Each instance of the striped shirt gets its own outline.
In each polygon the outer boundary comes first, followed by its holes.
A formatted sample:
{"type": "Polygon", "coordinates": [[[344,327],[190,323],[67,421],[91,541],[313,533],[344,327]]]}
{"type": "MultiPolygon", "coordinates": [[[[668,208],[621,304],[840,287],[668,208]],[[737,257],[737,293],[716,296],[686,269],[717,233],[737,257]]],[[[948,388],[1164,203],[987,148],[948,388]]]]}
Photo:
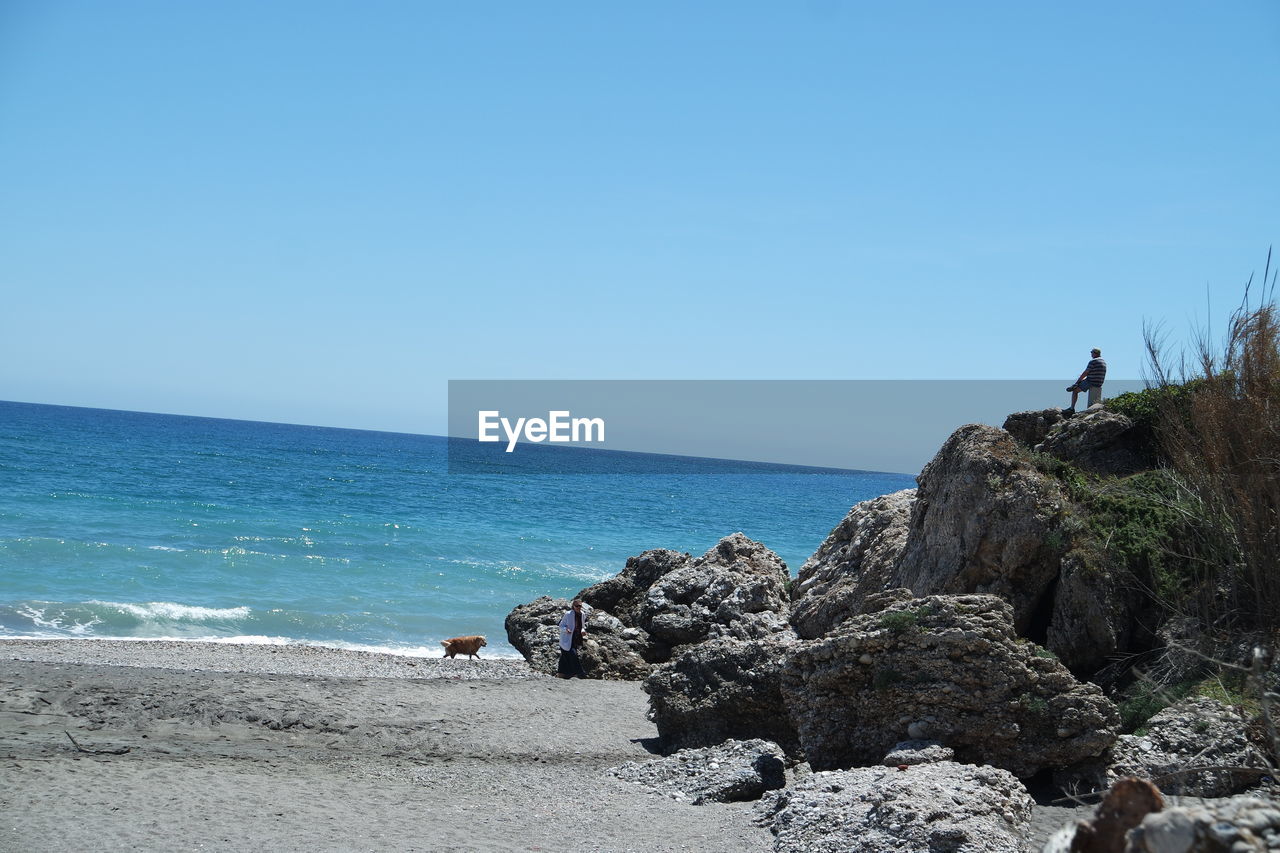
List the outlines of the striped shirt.
{"type": "Polygon", "coordinates": [[[1086,379],[1093,385],[1101,387],[1104,383],[1107,367],[1105,360],[1100,357],[1096,357],[1089,361],[1086,370],[1086,379]]]}

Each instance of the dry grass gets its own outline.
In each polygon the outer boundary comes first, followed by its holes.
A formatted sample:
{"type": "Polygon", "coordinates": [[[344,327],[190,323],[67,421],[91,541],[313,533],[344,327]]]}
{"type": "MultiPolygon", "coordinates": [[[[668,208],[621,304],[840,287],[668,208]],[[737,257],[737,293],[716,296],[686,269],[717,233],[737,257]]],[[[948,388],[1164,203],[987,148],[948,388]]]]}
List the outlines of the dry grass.
{"type": "Polygon", "coordinates": [[[1280,630],[1280,357],[1280,320],[1274,300],[1276,280],[1268,258],[1260,300],[1252,304],[1253,281],[1247,283],[1243,303],[1231,314],[1224,343],[1216,347],[1205,332],[1197,336],[1192,358],[1179,357],[1176,371],[1167,363],[1160,336],[1148,327],[1145,337],[1157,389],[1181,384],[1189,394],[1159,396],[1169,401],[1158,414],[1156,429],[1161,455],[1194,497],[1214,536],[1196,547],[1198,559],[1209,559],[1218,565],[1209,577],[1210,589],[1187,590],[1217,611],[1204,613],[1207,626],[1261,631],[1272,639],[1280,630]]]}

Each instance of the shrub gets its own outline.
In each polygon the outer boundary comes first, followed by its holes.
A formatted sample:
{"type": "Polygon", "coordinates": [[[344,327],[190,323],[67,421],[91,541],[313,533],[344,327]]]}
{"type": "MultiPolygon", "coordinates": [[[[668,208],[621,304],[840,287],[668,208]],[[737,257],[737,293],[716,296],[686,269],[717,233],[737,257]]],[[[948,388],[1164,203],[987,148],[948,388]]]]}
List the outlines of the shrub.
{"type": "Polygon", "coordinates": [[[1250,279],[1243,302],[1230,317],[1226,338],[1220,348],[1212,346],[1205,334],[1199,334],[1193,359],[1179,358],[1177,373],[1165,363],[1160,340],[1149,328],[1145,337],[1156,384],[1152,400],[1161,454],[1199,505],[1199,516],[1210,528],[1200,544],[1208,549],[1198,555],[1214,568],[1222,595],[1205,617],[1210,623],[1228,621],[1274,634],[1280,629],[1280,584],[1275,577],[1280,560],[1280,319],[1274,301],[1275,276],[1268,292],[1265,286],[1271,269],[1268,255],[1262,304],[1250,306],[1250,279]]]}
{"type": "Polygon", "coordinates": [[[1174,704],[1191,693],[1195,685],[1195,681],[1185,681],[1172,685],[1161,687],[1145,679],[1140,678],[1133,683],[1118,697],[1117,706],[1120,713],[1122,731],[1129,733],[1139,733],[1143,724],[1160,711],[1174,704]]]}
{"type": "Polygon", "coordinates": [[[896,633],[916,628],[919,618],[919,614],[913,610],[886,611],[880,615],[879,620],[880,626],[896,633]]]}

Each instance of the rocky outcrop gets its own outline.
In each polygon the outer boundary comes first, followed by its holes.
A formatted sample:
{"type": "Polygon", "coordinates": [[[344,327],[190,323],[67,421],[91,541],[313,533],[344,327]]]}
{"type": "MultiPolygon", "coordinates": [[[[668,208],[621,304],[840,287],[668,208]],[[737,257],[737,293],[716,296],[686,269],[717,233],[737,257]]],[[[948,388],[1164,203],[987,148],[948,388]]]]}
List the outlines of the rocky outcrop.
{"type": "MultiPolygon", "coordinates": [[[[698,643],[711,638],[758,639],[789,631],[787,624],[789,604],[786,586],[790,576],[785,563],[770,549],[738,532],[721,540],[700,558],[665,549],[654,549],[629,559],[620,575],[587,588],[577,595],[590,607],[586,643],[579,653],[589,677],[637,680],[648,676],[654,664],[669,661],[676,647],[698,643]]],[[[554,673],[558,657],[558,624],[571,602],[545,596],[512,609],[505,622],[509,641],[539,672],[554,673]]]]}
{"type": "Polygon", "coordinates": [[[804,564],[792,589],[791,625],[802,638],[815,638],[823,635],[848,619],[861,613],[864,597],[893,585],[898,559],[905,545],[916,489],[907,489],[857,504],[804,564]]]}
{"type": "Polygon", "coordinates": [[[1206,797],[1225,797],[1255,785],[1267,763],[1246,737],[1246,721],[1234,709],[1210,698],[1199,697],[1184,700],[1157,713],[1145,725],[1146,735],[1122,735],[1112,749],[1110,765],[1107,770],[1108,780],[1129,776],[1153,780],[1167,793],[1206,797]],[[1240,768],[1236,771],[1224,769],[1199,770],[1195,768],[1240,768]]]}
{"type": "Polygon", "coordinates": [[[1052,427],[1063,420],[1062,410],[1058,408],[1018,412],[1008,415],[1003,425],[1003,429],[1010,434],[1024,447],[1029,450],[1042,443],[1052,427]]]}
{"type": "Polygon", "coordinates": [[[1060,422],[1051,429],[1036,449],[1090,472],[1105,475],[1125,476],[1153,467],[1154,460],[1150,457],[1146,442],[1137,432],[1131,419],[1124,415],[1102,408],[1091,408],[1085,412],[1060,422]]]}
{"type": "Polygon", "coordinates": [[[505,618],[504,625],[509,643],[521,653],[535,671],[547,674],[555,673],[558,657],[558,622],[570,608],[571,601],[564,599],[554,599],[549,596],[541,596],[533,601],[516,607],[505,618]]]}
{"type": "Polygon", "coordinates": [[[787,630],[789,572],[784,562],[769,549],[739,532],[723,539],[702,557],[664,573],[649,586],[639,613],[638,625],[658,641],[673,647],[701,642],[709,638],[758,639],[787,630]]]}
{"type": "Polygon", "coordinates": [[[940,593],[993,593],[1012,603],[1015,623],[1019,634],[1043,636],[1044,625],[1032,630],[1032,623],[1059,570],[1059,556],[1049,542],[1065,502],[1058,482],[1036,470],[1006,431],[974,423],[957,429],[918,477],[919,486],[910,521],[910,531],[892,584],[909,588],[918,596],[940,593]]]}
{"type": "Polygon", "coordinates": [[[789,753],[796,752],[797,736],[782,700],[780,676],[783,654],[796,640],[793,634],[778,634],[763,640],[743,641],[728,639],[712,640],[683,650],[668,663],[656,668],[642,686],[650,696],[650,716],[657,728],[665,751],[716,745],[728,739],[765,739],[779,744],[789,753]]]}
{"type": "Polygon", "coordinates": [[[1062,557],[1060,575],[1055,590],[1045,644],[1069,668],[1076,672],[1094,672],[1103,666],[1118,653],[1130,648],[1134,633],[1133,613],[1140,609],[1142,603],[1132,600],[1140,595],[1132,581],[1126,583],[1114,573],[1088,564],[1082,552],[1073,550],[1062,557]]]}
{"type": "MultiPolygon", "coordinates": [[[[649,648],[648,638],[643,631],[625,626],[620,620],[601,610],[588,613],[588,630],[584,645],[579,651],[580,659],[589,677],[628,680],[639,680],[648,675],[653,666],[643,657],[649,648]]],[[[517,606],[506,616],[505,625],[508,640],[525,658],[535,671],[550,675],[556,671],[559,654],[559,621],[571,606],[570,600],[542,596],[532,602],[517,606]]]]}
{"type": "Polygon", "coordinates": [[[782,788],[786,782],[784,755],[780,747],[772,742],[757,739],[745,741],[729,740],[715,747],[682,750],[668,757],[645,762],[628,762],[609,771],[615,777],[641,785],[654,792],[663,794],[676,801],[699,805],[709,802],[734,802],[758,800],[765,792],[782,788]]]}
{"type": "Polygon", "coordinates": [[[1004,430],[972,423],[955,431],[918,477],[918,487],[857,504],[806,562],[792,590],[792,626],[805,639],[819,638],[850,618],[869,611],[866,597],[894,587],[908,588],[914,595],[984,593],[999,595],[1012,603],[1017,633],[1043,643],[1077,673],[1093,673],[1130,648],[1146,648],[1151,639],[1141,615],[1149,606],[1138,585],[1108,567],[1086,564],[1088,525],[1058,479],[1044,472],[1030,450],[1037,447],[1094,472],[1129,473],[1151,462],[1126,417],[1098,408],[1065,420],[1058,409],[1015,413],[1006,420],[1004,430]]]}
{"type": "Polygon", "coordinates": [[[1029,823],[1033,802],[1020,782],[1009,773],[992,767],[964,765],[947,761],[908,767],[907,771],[878,767],[815,773],[758,806],[760,823],[769,827],[776,836],[775,850],[784,853],[880,853],[884,851],[953,851],[957,853],[1022,853],[1021,830],[1029,823]]]}
{"type": "Polygon", "coordinates": [[[881,612],[858,616],[824,638],[795,644],[782,663],[781,692],[796,729],[802,751],[816,770],[876,764],[896,743],[906,739],[933,739],[954,749],[958,760],[995,765],[1025,778],[1044,768],[1074,764],[1102,754],[1115,740],[1120,718],[1115,707],[1095,685],[1077,682],[1061,663],[1034,644],[1016,638],[1011,609],[1006,601],[991,595],[943,595],[891,604],[881,612]]]}
{"type": "Polygon", "coordinates": [[[919,487],[857,504],[803,567],[793,591],[792,623],[800,637],[817,638],[851,617],[867,611],[865,597],[892,587],[905,587],[918,596],[945,593],[993,593],[1005,597],[1012,605],[1019,633],[1043,637],[1047,628],[1053,587],[1059,572],[1059,547],[1053,546],[1065,502],[1059,483],[1039,471],[1007,431],[973,423],[955,431],[917,479],[919,487]]]}
{"type": "Polygon", "coordinates": [[[1135,777],[1155,783],[1166,793],[1191,796],[1226,797],[1253,787],[1266,772],[1266,761],[1262,754],[1247,738],[1248,723],[1235,709],[1207,697],[1192,697],[1154,714],[1144,725],[1145,733],[1120,735],[1111,749],[1097,760],[1054,771],[1054,784],[1068,793],[1081,794],[1105,789],[1121,778],[1135,777]]]}
{"type": "Polygon", "coordinates": [[[636,626],[640,624],[641,613],[649,588],[663,575],[688,565],[692,555],[668,549],[652,549],[627,559],[623,570],[616,576],[600,582],[581,591],[579,597],[593,608],[611,613],[626,625],[636,626]]]}

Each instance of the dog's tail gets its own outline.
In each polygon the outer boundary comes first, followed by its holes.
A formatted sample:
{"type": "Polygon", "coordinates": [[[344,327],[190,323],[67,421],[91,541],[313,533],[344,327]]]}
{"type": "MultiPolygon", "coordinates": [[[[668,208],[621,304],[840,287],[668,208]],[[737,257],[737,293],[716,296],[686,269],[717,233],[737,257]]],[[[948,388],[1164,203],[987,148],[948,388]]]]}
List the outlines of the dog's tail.
{"type": "Polygon", "coordinates": [[[449,643],[446,641],[441,641],[441,643],[442,647],[447,648],[449,647],[449,643]]]}

